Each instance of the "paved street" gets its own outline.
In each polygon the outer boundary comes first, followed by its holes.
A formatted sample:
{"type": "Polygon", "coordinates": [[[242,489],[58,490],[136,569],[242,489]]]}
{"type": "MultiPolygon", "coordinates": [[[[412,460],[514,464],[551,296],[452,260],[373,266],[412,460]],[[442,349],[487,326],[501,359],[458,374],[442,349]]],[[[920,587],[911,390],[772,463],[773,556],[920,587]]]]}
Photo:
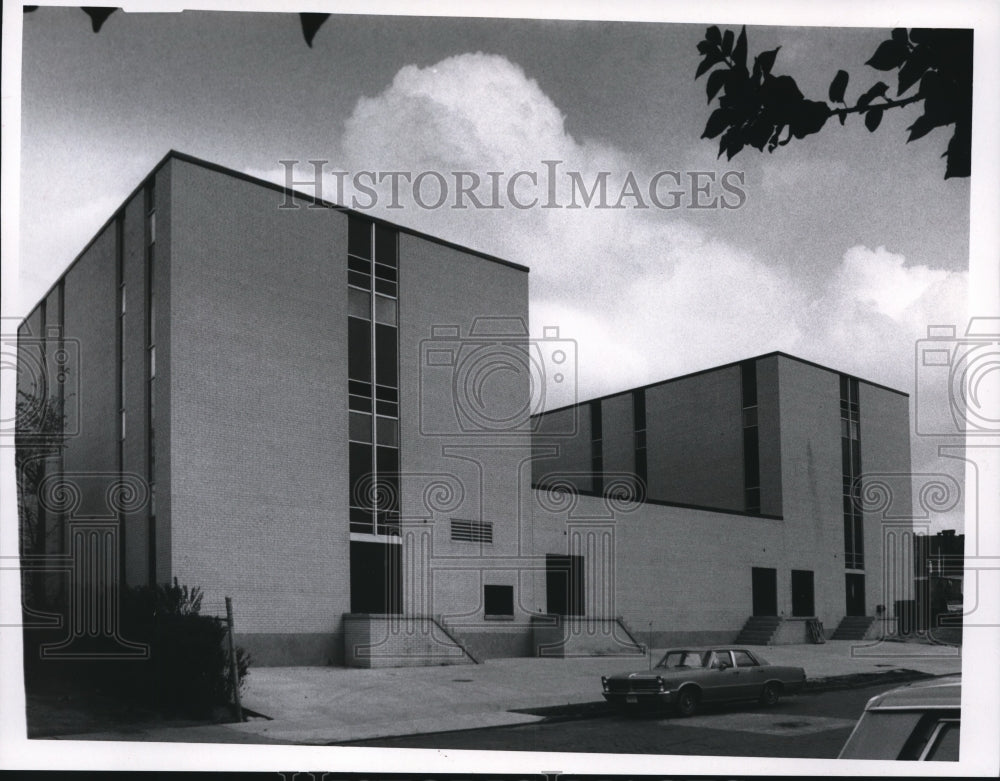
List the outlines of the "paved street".
{"type": "Polygon", "coordinates": [[[669,754],[723,756],[760,756],[802,758],[835,758],[869,698],[895,685],[882,685],[858,689],[801,695],[783,700],[773,709],[754,705],[734,705],[707,710],[687,719],[659,715],[633,716],[619,714],[582,720],[547,722],[501,727],[348,742],[339,745],[415,748],[669,754]]]}

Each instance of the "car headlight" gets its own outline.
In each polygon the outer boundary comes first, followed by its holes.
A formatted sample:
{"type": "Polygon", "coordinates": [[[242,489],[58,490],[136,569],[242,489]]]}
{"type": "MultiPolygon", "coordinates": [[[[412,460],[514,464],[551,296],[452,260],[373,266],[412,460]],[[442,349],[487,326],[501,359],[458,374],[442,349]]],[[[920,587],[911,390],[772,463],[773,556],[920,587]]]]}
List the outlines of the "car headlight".
{"type": "Polygon", "coordinates": [[[661,676],[657,676],[656,681],[660,692],[664,692],[666,688],[664,680],[661,676]]]}
{"type": "Polygon", "coordinates": [[[602,687],[604,691],[608,691],[608,680],[606,676],[601,676],[601,679],[602,687]]]}

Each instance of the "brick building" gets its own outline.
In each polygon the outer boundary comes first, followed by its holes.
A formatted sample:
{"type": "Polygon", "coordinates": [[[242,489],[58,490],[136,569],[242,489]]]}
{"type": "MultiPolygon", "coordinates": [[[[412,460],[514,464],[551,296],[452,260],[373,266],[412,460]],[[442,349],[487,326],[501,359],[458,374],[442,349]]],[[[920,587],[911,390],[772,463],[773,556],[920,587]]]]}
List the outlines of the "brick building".
{"type": "Polygon", "coordinates": [[[909,471],[907,396],[785,355],[773,354],[540,415],[532,415],[532,383],[560,381],[571,344],[551,338],[528,340],[528,269],[171,151],[126,200],[19,328],[19,389],[29,396],[60,399],[65,411],[65,444],[38,451],[43,470],[36,496],[24,497],[43,530],[23,553],[46,576],[38,592],[54,599],[88,578],[137,585],[171,580],[201,587],[210,601],[233,597],[238,638],[260,664],[437,664],[483,657],[637,649],[636,630],[652,630],[655,641],[734,638],[750,615],[818,616],[829,625],[892,602],[883,583],[881,526],[850,501],[860,471],[909,471]]]}

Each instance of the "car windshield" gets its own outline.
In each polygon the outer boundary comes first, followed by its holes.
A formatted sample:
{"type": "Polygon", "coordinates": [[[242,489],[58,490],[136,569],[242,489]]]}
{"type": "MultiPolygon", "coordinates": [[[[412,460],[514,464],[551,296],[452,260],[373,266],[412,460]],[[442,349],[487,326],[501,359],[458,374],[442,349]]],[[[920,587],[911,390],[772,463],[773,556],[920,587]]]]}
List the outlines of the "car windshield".
{"type": "Polygon", "coordinates": [[[704,667],[709,653],[704,652],[690,651],[671,651],[664,656],[657,665],[657,668],[675,669],[682,668],[699,668],[704,667]]]}

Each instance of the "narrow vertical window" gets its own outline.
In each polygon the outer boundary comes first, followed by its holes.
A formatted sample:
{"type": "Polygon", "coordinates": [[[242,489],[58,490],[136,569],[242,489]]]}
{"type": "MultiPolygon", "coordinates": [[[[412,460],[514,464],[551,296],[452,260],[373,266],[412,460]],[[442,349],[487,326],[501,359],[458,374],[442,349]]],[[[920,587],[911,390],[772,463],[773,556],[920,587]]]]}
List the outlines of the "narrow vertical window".
{"type": "Polygon", "coordinates": [[[744,506],[747,513],[761,513],[759,446],[758,409],[758,394],[756,364],[753,360],[740,363],[744,470],[744,506]]]}
{"type": "Polygon", "coordinates": [[[644,499],[647,493],[648,471],[647,461],[646,406],[645,389],[637,389],[632,392],[633,408],[635,468],[637,480],[637,496],[644,499]]]}
{"type": "Polygon", "coordinates": [[[863,540],[863,515],[857,493],[860,489],[861,461],[860,430],[859,380],[841,374],[840,381],[841,451],[842,457],[842,483],[844,534],[845,568],[852,569],[864,569],[863,540]]]}
{"type": "Polygon", "coordinates": [[[398,348],[398,235],[395,230],[354,215],[348,217],[348,326],[350,479],[351,483],[350,528],[352,532],[385,535],[399,535],[399,371],[398,348]]]}
{"type": "Polygon", "coordinates": [[[147,460],[147,477],[149,489],[148,560],[148,577],[151,585],[156,583],[156,426],[156,317],[156,218],[155,180],[151,179],[145,191],[146,207],[145,233],[146,239],[145,255],[146,299],[146,340],[147,460]]]}
{"type": "Polygon", "coordinates": [[[593,486],[593,491],[600,494],[603,490],[604,478],[603,449],[603,432],[600,399],[590,402],[591,444],[591,467],[593,486]]]}

